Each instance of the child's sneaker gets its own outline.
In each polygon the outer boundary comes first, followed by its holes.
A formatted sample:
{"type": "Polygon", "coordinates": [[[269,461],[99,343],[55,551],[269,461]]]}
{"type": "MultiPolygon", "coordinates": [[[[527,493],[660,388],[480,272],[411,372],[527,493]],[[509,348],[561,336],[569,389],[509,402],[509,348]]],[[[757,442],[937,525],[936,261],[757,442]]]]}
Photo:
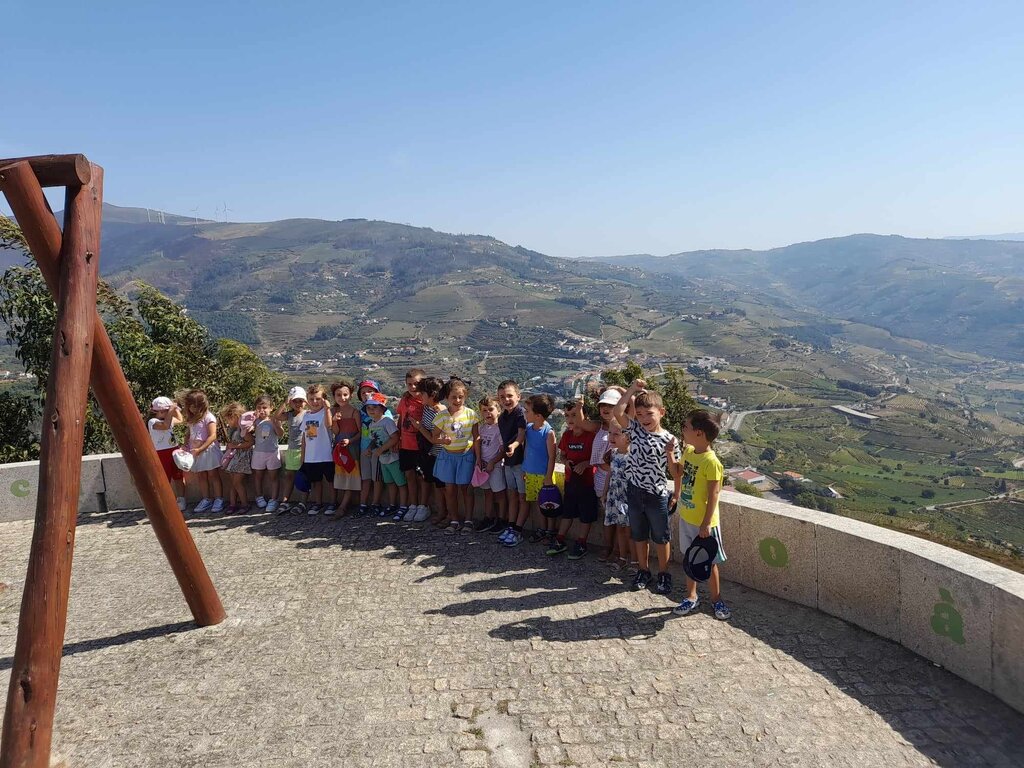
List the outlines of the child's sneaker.
{"type": "Polygon", "coordinates": [[[727,620],[731,618],[731,611],[726,604],[722,600],[718,600],[713,604],[714,614],[715,618],[719,620],[727,620]]]}
{"type": "Polygon", "coordinates": [[[219,513],[223,511],[224,507],[224,500],[221,498],[216,498],[213,503],[211,510],[212,513],[219,513]]]}
{"type": "Polygon", "coordinates": [[[685,598],[677,607],[673,609],[673,613],[681,616],[691,614],[698,606],[700,601],[698,596],[694,598],[685,598]]]}
{"type": "Polygon", "coordinates": [[[528,539],[529,543],[537,543],[549,537],[549,532],[545,529],[535,529],[531,535],[528,539]]]}
{"type": "Polygon", "coordinates": [[[568,551],[568,545],[563,541],[556,539],[551,542],[549,547],[546,551],[546,554],[550,556],[556,556],[568,551]]]}
{"type": "Polygon", "coordinates": [[[319,514],[320,510],[318,503],[312,503],[307,509],[307,516],[315,516],[319,514]]]}
{"type": "Polygon", "coordinates": [[[578,541],[573,543],[573,544],[568,555],[568,559],[573,560],[577,560],[583,558],[588,552],[587,546],[578,541]]]}
{"type": "Polygon", "coordinates": [[[430,516],[431,512],[429,507],[425,505],[420,505],[417,509],[417,511],[414,517],[413,522],[419,523],[427,520],[430,516]]]}
{"type": "Polygon", "coordinates": [[[500,518],[495,518],[493,525],[490,527],[489,532],[495,532],[504,531],[508,527],[508,523],[500,518]]]}
{"type": "Polygon", "coordinates": [[[326,507],[326,509],[322,512],[326,516],[333,516],[336,511],[335,505],[331,504],[326,507]]]}
{"type": "Polygon", "coordinates": [[[273,513],[278,511],[279,507],[278,501],[276,499],[272,499],[267,502],[266,508],[266,512],[273,513]]]}
{"type": "Polygon", "coordinates": [[[182,496],[178,496],[176,500],[179,511],[184,512],[187,506],[186,499],[182,496]]]}
{"type": "Polygon", "coordinates": [[[473,527],[476,532],[482,532],[490,530],[494,523],[494,518],[486,518],[476,522],[473,527]]]}
{"type": "Polygon", "coordinates": [[[672,589],[672,576],[667,572],[660,572],[658,575],[655,589],[655,593],[661,595],[666,595],[670,593],[672,589]]]}
{"type": "Polygon", "coordinates": [[[268,503],[264,496],[258,496],[255,501],[256,505],[261,509],[267,508],[268,503]]]}
{"type": "Polygon", "coordinates": [[[419,509],[418,505],[412,505],[406,508],[405,513],[402,519],[403,522],[414,522],[414,521],[419,509]]]}
{"type": "Polygon", "coordinates": [[[523,540],[523,534],[513,529],[505,539],[503,542],[504,546],[509,548],[519,546],[523,540]]]}
{"type": "Polygon", "coordinates": [[[213,502],[210,498],[203,498],[195,505],[194,512],[199,514],[204,513],[210,510],[212,506],[213,502]]]}
{"type": "Polygon", "coordinates": [[[653,577],[651,571],[642,569],[637,571],[632,584],[632,590],[637,591],[647,588],[653,577]]]}
{"type": "Polygon", "coordinates": [[[504,528],[497,538],[500,543],[504,543],[511,533],[514,532],[514,528],[512,526],[508,526],[504,528]]]}

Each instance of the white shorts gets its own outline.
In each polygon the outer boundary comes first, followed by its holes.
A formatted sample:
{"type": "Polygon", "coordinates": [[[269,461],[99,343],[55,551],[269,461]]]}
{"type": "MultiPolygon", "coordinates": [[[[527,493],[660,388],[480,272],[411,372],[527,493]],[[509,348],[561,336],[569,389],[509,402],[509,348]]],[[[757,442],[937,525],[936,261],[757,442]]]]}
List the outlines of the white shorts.
{"type": "Polygon", "coordinates": [[[256,452],[254,451],[252,455],[251,467],[253,471],[276,470],[280,469],[282,465],[278,451],[270,452],[256,452]]]}
{"type": "Polygon", "coordinates": [[[483,486],[484,490],[489,490],[493,492],[504,492],[506,489],[506,484],[503,466],[499,463],[489,475],[487,484],[483,486]]]}

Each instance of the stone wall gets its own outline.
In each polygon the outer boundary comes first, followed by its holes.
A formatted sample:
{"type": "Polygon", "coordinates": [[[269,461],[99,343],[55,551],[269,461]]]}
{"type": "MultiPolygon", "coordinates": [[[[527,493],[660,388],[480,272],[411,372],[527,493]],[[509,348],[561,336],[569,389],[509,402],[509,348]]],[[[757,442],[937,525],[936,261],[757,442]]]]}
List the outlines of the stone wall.
{"type": "Polygon", "coordinates": [[[1024,712],[1024,575],[929,541],[851,519],[725,491],[721,498],[721,528],[728,560],[721,568],[725,579],[820,610],[896,642],[994,694],[1019,711],[1024,712]]]}

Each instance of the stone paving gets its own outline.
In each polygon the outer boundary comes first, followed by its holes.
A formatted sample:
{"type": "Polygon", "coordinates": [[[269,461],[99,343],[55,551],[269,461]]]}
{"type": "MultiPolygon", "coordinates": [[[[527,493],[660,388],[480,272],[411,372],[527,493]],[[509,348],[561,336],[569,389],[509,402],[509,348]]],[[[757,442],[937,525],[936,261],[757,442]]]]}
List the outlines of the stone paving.
{"type": "MultiPolygon", "coordinates": [[[[826,615],[726,583],[733,621],[720,623],[708,614],[673,618],[671,601],[648,592],[632,594],[612,570],[592,559],[553,561],[534,545],[506,551],[485,534],[451,536],[378,520],[259,516],[188,521],[230,616],[221,626],[195,629],[151,529],[139,512],[83,516],[78,531],[70,611],[55,727],[54,762],[93,768],[165,766],[599,766],[754,765],[859,766],[1024,764],[1024,719],[991,696],[894,644],[826,615]]],[[[0,685],[7,689],[31,529],[29,522],[0,526],[0,685]]]]}

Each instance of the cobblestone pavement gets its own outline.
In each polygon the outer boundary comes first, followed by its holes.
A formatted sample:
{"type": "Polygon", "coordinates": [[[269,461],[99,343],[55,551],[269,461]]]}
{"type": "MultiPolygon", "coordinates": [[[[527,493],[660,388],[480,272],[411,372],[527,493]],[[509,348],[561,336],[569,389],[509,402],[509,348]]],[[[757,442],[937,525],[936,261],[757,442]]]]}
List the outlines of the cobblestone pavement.
{"type": "MultiPolygon", "coordinates": [[[[550,766],[803,765],[807,766],[1020,765],[1024,762],[1024,718],[983,692],[894,644],[825,615],[727,583],[735,618],[719,623],[706,612],[680,619],[670,615],[671,601],[649,593],[630,593],[611,570],[594,560],[554,561],[534,546],[505,551],[484,534],[450,536],[390,522],[273,517],[190,519],[190,525],[228,611],[228,620],[215,628],[195,629],[155,537],[138,512],[83,517],[78,533],[70,610],[55,729],[54,756],[70,767],[157,766],[550,766]]],[[[7,687],[31,523],[0,524],[0,528],[0,686],[7,687]]]]}

